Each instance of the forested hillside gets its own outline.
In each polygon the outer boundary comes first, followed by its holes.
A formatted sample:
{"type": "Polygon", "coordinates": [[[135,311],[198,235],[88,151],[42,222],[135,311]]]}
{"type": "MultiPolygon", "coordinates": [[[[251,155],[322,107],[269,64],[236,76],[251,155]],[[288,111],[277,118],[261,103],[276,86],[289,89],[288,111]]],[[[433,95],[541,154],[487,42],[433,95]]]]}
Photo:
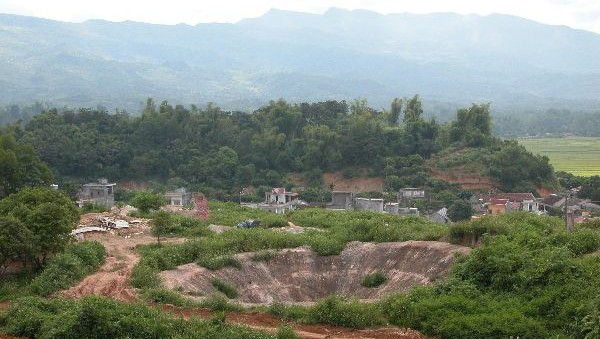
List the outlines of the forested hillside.
{"type": "Polygon", "coordinates": [[[535,192],[540,185],[555,185],[554,173],[546,158],[533,155],[514,142],[504,142],[491,136],[491,122],[488,105],[476,105],[458,110],[453,121],[441,125],[434,119],[425,119],[420,99],[416,96],[411,98],[395,99],[388,109],[379,111],[369,107],[366,101],[345,102],[332,101],[313,103],[291,104],[281,100],[272,102],[251,114],[225,111],[211,105],[203,108],[169,104],[165,101],[158,105],[150,98],[141,117],[131,117],[124,113],[111,114],[93,110],[59,113],[53,110],[40,114],[27,124],[9,126],[5,130],[15,134],[21,144],[31,144],[62,181],[73,179],[79,181],[107,177],[113,180],[149,180],[170,181],[174,185],[187,185],[213,196],[224,198],[237,195],[242,187],[251,186],[261,188],[259,192],[274,186],[295,187],[288,175],[295,172],[310,187],[323,187],[322,176],[324,172],[342,171],[346,177],[372,176],[385,178],[385,189],[392,191],[406,186],[431,187],[432,191],[441,192],[451,201],[461,190],[431,176],[424,160],[443,150],[477,148],[486,157],[469,159],[486,168],[482,174],[497,179],[501,188],[535,192]]]}

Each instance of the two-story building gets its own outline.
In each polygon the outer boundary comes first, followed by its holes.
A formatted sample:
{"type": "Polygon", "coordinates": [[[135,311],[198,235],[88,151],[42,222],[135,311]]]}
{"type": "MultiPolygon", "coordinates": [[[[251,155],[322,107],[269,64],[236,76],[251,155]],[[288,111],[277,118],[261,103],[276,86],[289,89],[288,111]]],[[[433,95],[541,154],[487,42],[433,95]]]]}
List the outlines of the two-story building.
{"type": "Polygon", "coordinates": [[[114,205],[114,189],[117,183],[109,183],[107,179],[102,178],[96,183],[89,183],[82,185],[82,189],[78,196],[77,204],[81,207],[85,204],[89,203],[95,206],[104,206],[111,209],[114,205]]]}

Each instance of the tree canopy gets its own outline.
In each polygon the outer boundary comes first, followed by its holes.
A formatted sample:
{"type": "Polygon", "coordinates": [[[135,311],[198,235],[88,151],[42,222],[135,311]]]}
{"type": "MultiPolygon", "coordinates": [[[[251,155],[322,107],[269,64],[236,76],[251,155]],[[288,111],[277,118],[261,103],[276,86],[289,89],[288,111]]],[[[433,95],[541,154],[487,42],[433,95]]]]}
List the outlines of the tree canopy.
{"type": "Polygon", "coordinates": [[[27,242],[17,247],[24,252],[17,255],[37,265],[42,265],[51,254],[61,251],[71,239],[70,232],[75,228],[79,218],[79,212],[72,200],[62,192],[46,188],[26,188],[20,191],[0,200],[0,214],[3,218],[0,227],[4,228],[3,233],[15,231],[15,242],[27,242]]]}

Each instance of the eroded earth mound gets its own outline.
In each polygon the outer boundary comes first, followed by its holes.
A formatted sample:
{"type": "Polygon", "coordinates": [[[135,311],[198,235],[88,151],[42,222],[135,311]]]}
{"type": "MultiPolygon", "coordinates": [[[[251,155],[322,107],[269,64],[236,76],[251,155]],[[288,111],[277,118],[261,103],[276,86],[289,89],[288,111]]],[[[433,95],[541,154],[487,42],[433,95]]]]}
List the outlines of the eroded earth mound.
{"type": "Polygon", "coordinates": [[[362,299],[376,299],[389,292],[405,290],[415,285],[426,284],[446,275],[454,260],[456,252],[468,254],[469,248],[442,242],[410,241],[380,244],[355,242],[350,243],[340,255],[328,256],[319,256],[308,247],[280,250],[268,261],[252,261],[252,253],[244,253],[236,256],[241,262],[241,268],[229,267],[211,271],[194,263],[179,266],[177,269],[162,272],[161,276],[166,287],[171,289],[180,288],[185,292],[212,293],[216,291],[211,283],[211,279],[219,279],[233,285],[239,293],[237,300],[244,303],[299,302],[309,302],[335,294],[349,295],[362,299]],[[360,285],[364,275],[381,271],[389,280],[377,288],[367,288],[360,285]]]}

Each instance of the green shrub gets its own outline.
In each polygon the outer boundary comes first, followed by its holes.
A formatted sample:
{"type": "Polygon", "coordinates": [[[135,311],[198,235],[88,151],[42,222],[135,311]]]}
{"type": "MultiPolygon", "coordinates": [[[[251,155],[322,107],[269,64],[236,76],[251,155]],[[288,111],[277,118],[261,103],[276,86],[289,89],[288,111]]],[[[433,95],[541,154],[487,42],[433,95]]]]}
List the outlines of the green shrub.
{"type": "Polygon", "coordinates": [[[372,288],[377,287],[381,285],[387,281],[387,277],[383,274],[379,272],[377,272],[372,274],[368,274],[364,276],[361,282],[362,287],[372,288]]]}
{"type": "Polygon", "coordinates": [[[160,304],[170,304],[179,307],[185,307],[190,305],[190,302],[183,297],[178,293],[174,291],[169,290],[162,288],[153,288],[151,289],[146,289],[142,291],[142,295],[144,300],[155,303],[160,304]]]}
{"type": "Polygon", "coordinates": [[[233,257],[229,256],[220,256],[216,257],[202,257],[197,260],[197,264],[210,270],[216,270],[220,269],[224,267],[230,267],[241,268],[241,264],[239,260],[233,257]]]}
{"type": "Polygon", "coordinates": [[[313,307],[309,310],[309,319],[315,323],[323,323],[354,328],[362,328],[385,325],[386,321],[381,312],[376,305],[361,303],[356,300],[346,300],[334,295],[320,301],[313,307]]]}
{"type": "Polygon", "coordinates": [[[282,319],[280,320],[288,321],[292,320],[302,322],[310,322],[309,316],[310,308],[305,306],[297,305],[286,305],[280,302],[274,302],[268,307],[267,312],[282,319]]]}
{"type": "Polygon", "coordinates": [[[285,325],[280,325],[277,330],[276,337],[278,339],[297,339],[299,338],[292,327],[285,325]]]}
{"type": "Polygon", "coordinates": [[[565,246],[576,255],[580,255],[593,252],[599,248],[600,242],[600,235],[597,231],[585,230],[580,230],[575,232],[564,232],[553,235],[550,239],[551,244],[557,246],[565,246]]]}
{"type": "Polygon", "coordinates": [[[225,282],[215,278],[210,281],[213,287],[226,296],[230,299],[235,299],[238,295],[238,293],[235,287],[225,282]]]}
{"type": "Polygon", "coordinates": [[[241,311],[242,309],[240,306],[230,303],[226,298],[219,294],[214,293],[210,295],[205,299],[201,302],[201,306],[216,312],[224,312],[241,311]]]}
{"type": "Polygon", "coordinates": [[[346,243],[340,239],[338,239],[333,236],[326,234],[322,234],[319,232],[308,235],[308,242],[312,250],[316,252],[317,254],[322,256],[337,255],[341,253],[345,249],[346,243]]]}
{"type": "Polygon", "coordinates": [[[135,339],[158,338],[200,338],[223,339],[261,339],[274,338],[271,335],[240,326],[230,325],[225,322],[202,321],[192,318],[188,320],[170,315],[157,308],[152,308],[140,303],[132,304],[120,302],[106,298],[93,296],[85,297],[80,300],[25,298],[17,300],[2,317],[0,324],[0,332],[16,336],[24,336],[32,338],[126,338],[135,339]]]}
{"type": "Polygon", "coordinates": [[[106,254],[105,249],[99,242],[82,242],[69,245],[64,251],[56,255],[51,261],[43,270],[41,274],[32,281],[30,288],[32,292],[39,295],[46,296],[61,289],[65,289],[71,286],[88,274],[96,270],[103,263],[106,254]]]}
{"type": "Polygon", "coordinates": [[[132,273],[130,281],[130,285],[137,288],[156,288],[161,285],[161,281],[158,273],[160,272],[156,269],[144,264],[138,264],[132,269],[132,273]]]}
{"type": "Polygon", "coordinates": [[[276,254],[274,251],[262,251],[252,255],[251,259],[254,261],[258,262],[262,261],[267,262],[271,260],[276,254]]]}

